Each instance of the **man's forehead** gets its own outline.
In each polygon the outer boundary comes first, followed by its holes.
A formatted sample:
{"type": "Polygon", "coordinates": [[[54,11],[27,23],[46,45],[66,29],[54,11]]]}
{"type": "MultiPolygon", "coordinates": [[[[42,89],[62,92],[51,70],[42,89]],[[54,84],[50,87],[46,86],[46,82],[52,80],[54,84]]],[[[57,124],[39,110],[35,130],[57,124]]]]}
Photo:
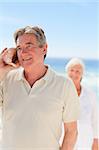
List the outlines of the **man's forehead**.
{"type": "Polygon", "coordinates": [[[20,36],[19,36],[17,40],[17,45],[21,44],[22,43],[36,42],[37,41],[35,35],[31,34],[24,34],[20,36]]]}

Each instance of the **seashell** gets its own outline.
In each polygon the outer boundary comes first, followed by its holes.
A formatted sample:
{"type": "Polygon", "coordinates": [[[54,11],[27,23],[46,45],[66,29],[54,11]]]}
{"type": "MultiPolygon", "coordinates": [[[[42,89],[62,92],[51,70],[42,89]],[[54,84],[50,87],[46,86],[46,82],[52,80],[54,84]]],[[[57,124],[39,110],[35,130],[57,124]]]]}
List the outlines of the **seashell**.
{"type": "Polygon", "coordinates": [[[16,49],[14,48],[10,48],[8,49],[7,50],[7,51],[4,57],[3,58],[3,62],[4,60],[5,64],[10,64],[11,66],[14,62],[13,61],[14,56],[15,58],[16,53],[16,49]]]}

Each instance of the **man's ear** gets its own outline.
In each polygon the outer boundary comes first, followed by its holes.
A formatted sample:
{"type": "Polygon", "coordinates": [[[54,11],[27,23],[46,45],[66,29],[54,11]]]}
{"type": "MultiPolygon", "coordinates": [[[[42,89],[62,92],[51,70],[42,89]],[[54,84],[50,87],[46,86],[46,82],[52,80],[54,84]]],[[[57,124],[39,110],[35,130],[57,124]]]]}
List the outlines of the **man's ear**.
{"type": "Polygon", "coordinates": [[[43,51],[44,55],[47,54],[47,50],[48,46],[46,43],[43,47],[43,51]]]}

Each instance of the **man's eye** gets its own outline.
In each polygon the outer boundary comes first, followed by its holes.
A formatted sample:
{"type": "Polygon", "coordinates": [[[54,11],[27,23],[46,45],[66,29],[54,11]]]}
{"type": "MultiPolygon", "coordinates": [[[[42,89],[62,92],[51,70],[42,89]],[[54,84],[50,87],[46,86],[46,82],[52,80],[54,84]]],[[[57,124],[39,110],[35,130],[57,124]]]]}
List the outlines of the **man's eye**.
{"type": "Polygon", "coordinates": [[[33,47],[33,44],[29,44],[29,46],[28,44],[26,48],[30,48],[33,47]]]}
{"type": "Polygon", "coordinates": [[[76,71],[76,73],[80,74],[80,71],[76,71]]]}
{"type": "Polygon", "coordinates": [[[70,70],[72,72],[75,70],[70,70]]]}
{"type": "Polygon", "coordinates": [[[31,43],[30,45],[26,46],[28,47],[32,47],[31,43]]]}

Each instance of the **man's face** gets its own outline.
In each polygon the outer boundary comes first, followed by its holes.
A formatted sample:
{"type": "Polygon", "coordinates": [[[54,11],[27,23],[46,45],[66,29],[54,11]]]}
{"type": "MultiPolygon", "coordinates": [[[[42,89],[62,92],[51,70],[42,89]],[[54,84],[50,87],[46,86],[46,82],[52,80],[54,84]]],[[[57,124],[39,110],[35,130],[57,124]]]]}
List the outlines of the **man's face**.
{"type": "Polygon", "coordinates": [[[36,38],[33,34],[24,34],[20,36],[19,35],[17,42],[17,49],[18,59],[20,64],[23,68],[28,69],[32,67],[36,67],[38,65],[42,64],[44,61],[44,55],[46,54],[47,46],[48,45],[44,45],[41,49],[39,46],[36,38]]]}
{"type": "Polygon", "coordinates": [[[80,82],[83,74],[83,70],[82,66],[78,64],[79,65],[74,65],[69,68],[68,71],[68,76],[72,79],[75,84],[81,83],[80,82]]]}

